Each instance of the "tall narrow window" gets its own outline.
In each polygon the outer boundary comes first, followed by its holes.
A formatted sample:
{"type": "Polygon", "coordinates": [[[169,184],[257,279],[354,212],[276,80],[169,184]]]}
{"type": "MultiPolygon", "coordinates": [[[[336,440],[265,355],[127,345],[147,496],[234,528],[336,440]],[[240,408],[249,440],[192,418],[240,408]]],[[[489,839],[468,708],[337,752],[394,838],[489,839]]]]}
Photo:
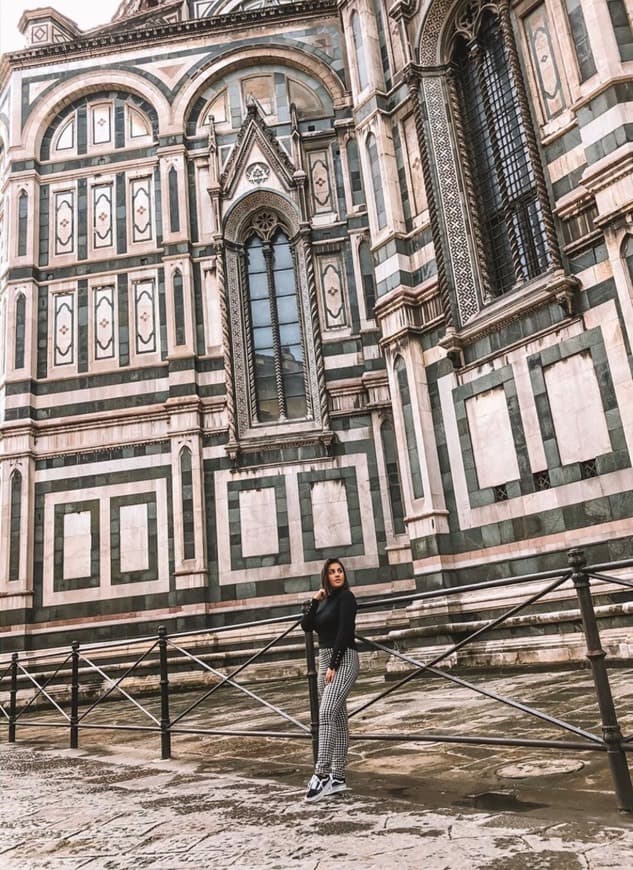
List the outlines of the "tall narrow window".
{"type": "Polygon", "coordinates": [[[357,140],[354,138],[350,138],[347,144],[347,158],[350,177],[352,200],[354,206],[365,205],[365,196],[363,187],[361,167],[357,140]]]}
{"type": "Polygon", "coordinates": [[[28,217],[28,194],[24,190],[20,192],[18,199],[18,256],[25,256],[27,252],[28,217]]]}
{"type": "Polygon", "coordinates": [[[585,81],[597,72],[582,7],[581,0],[566,0],[567,12],[580,74],[580,80],[585,81]]]}
{"type": "Polygon", "coordinates": [[[403,419],[413,494],[415,498],[422,498],[424,494],[423,489],[421,469],[419,459],[410,391],[406,366],[404,361],[400,356],[394,366],[398,387],[403,419]]]}
{"type": "Polygon", "coordinates": [[[178,185],[178,177],[176,168],[172,166],[169,171],[168,176],[169,195],[170,215],[170,230],[173,234],[180,230],[179,202],[178,185]]]}
{"type": "Polygon", "coordinates": [[[631,283],[631,288],[633,288],[633,236],[629,235],[626,239],[622,249],[623,255],[626,262],[629,274],[629,278],[631,283]]]}
{"type": "Polygon", "coordinates": [[[361,91],[365,89],[369,83],[366,57],[360,17],[358,13],[353,11],[350,19],[351,23],[354,48],[358,79],[359,90],[361,91]]]}
{"type": "Polygon", "coordinates": [[[372,255],[369,245],[366,241],[362,241],[359,246],[358,252],[366,314],[368,318],[374,317],[374,309],[376,298],[376,290],[372,255]]]}
{"type": "Polygon", "coordinates": [[[10,536],[9,559],[9,581],[20,580],[20,560],[21,524],[22,502],[22,476],[20,472],[16,470],[11,477],[10,494],[10,536]]]}
{"type": "Polygon", "coordinates": [[[382,8],[382,0],[372,0],[372,8],[374,13],[378,38],[378,42],[380,53],[382,69],[386,85],[390,88],[391,82],[391,73],[389,57],[382,8]]]}
{"type": "Polygon", "coordinates": [[[383,229],[387,224],[383,183],[378,153],[376,138],[374,134],[370,133],[367,137],[366,144],[371,176],[377,225],[378,229],[383,229]]]}
{"type": "Polygon", "coordinates": [[[14,356],[15,369],[23,369],[25,361],[25,340],[26,318],[26,300],[24,294],[20,293],[17,298],[16,304],[15,323],[15,358],[14,356]]]}
{"type": "Polygon", "coordinates": [[[402,492],[394,429],[391,420],[386,419],[381,426],[381,439],[386,469],[393,527],[394,534],[401,534],[405,532],[402,492]]]}
{"type": "Polygon", "coordinates": [[[621,60],[626,61],[633,60],[633,34],[631,28],[631,24],[624,0],[607,0],[607,4],[621,60]]]}
{"type": "Polygon", "coordinates": [[[307,415],[303,338],[298,306],[294,260],[290,240],[271,214],[261,213],[253,223],[253,232],[245,246],[248,300],[252,334],[252,346],[251,361],[257,421],[261,423],[303,418],[307,415]]]}
{"type": "Polygon", "coordinates": [[[453,63],[462,105],[462,119],[476,193],[479,223],[485,249],[488,253],[487,262],[491,296],[504,293],[518,283],[526,281],[546,271],[549,264],[542,203],[539,198],[536,179],[521,113],[517,85],[511,72],[498,18],[485,10],[475,33],[458,37],[453,54],[453,63]]]}
{"type": "Polygon", "coordinates": [[[174,314],[175,336],[175,344],[178,346],[186,344],[185,312],[183,279],[181,271],[177,270],[174,274],[173,279],[173,302],[174,314]]]}
{"type": "Polygon", "coordinates": [[[181,451],[180,458],[182,509],[183,549],[184,559],[195,559],[195,535],[193,489],[192,460],[191,451],[186,447],[181,451]]]}

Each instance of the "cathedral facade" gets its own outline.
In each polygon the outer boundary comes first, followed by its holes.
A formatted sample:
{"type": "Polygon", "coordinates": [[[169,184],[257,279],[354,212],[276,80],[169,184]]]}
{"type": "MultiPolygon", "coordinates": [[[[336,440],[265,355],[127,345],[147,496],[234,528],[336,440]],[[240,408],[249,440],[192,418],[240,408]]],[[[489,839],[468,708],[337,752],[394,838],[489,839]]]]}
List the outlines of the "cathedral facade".
{"type": "MultiPolygon", "coordinates": [[[[445,588],[564,566],[568,547],[583,545],[594,562],[633,556],[633,80],[631,0],[311,0],[123,0],[112,21],[85,33],[51,6],[22,15],[25,49],[3,57],[0,71],[0,635],[4,649],[61,645],[71,637],[89,640],[220,625],[294,611],[316,586],[323,558],[341,556],[361,597],[445,588]]],[[[465,613],[491,604],[465,595],[459,605],[465,613]]]]}

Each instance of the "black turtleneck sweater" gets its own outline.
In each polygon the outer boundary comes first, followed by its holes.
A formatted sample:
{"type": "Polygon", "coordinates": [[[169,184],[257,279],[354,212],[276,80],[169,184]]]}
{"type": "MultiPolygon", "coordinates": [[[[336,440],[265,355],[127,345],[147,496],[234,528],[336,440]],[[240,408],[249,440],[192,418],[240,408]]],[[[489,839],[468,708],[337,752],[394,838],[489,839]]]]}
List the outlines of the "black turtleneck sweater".
{"type": "Polygon", "coordinates": [[[323,600],[312,599],[309,608],[302,619],[301,626],[304,631],[316,631],[319,638],[320,648],[333,649],[329,667],[334,670],[338,668],[346,649],[357,649],[354,638],[357,607],[356,598],[350,589],[334,590],[330,595],[323,600]]]}

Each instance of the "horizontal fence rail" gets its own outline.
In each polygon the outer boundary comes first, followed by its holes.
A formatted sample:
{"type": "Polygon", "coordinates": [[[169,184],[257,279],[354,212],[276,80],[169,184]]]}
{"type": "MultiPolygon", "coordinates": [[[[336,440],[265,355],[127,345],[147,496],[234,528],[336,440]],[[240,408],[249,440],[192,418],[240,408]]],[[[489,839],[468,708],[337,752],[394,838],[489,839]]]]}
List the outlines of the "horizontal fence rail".
{"type": "MultiPolygon", "coordinates": [[[[252,664],[260,661],[294,633],[298,634],[301,616],[293,615],[171,635],[162,626],[156,636],[98,644],[72,643],[70,652],[53,660],[50,653],[11,654],[10,660],[0,661],[1,721],[7,721],[9,743],[16,742],[17,729],[35,728],[68,729],[71,748],[78,748],[80,730],[139,732],[160,736],[162,759],[171,757],[174,735],[205,735],[311,741],[314,759],[317,755],[319,722],[316,656],[312,632],[304,632],[307,690],[305,719],[269,701],[236,679],[252,664]],[[285,727],[203,727],[186,720],[222,689],[230,686],[285,727]],[[216,642],[224,633],[276,627],[282,630],[226,673],[186,647],[211,634],[216,642]],[[216,681],[174,716],[169,706],[177,688],[170,679],[187,668],[216,681]],[[134,709],[141,722],[110,723],[90,721],[91,716],[108,698],[119,697],[134,709]],[[143,702],[122,684],[138,673],[155,675],[159,690],[143,702]],[[133,659],[117,669],[111,661],[121,650],[133,659]],[[36,703],[47,708],[46,716],[32,716],[36,703]],[[59,684],[70,687],[69,698],[59,699],[59,684]],[[30,687],[30,697],[22,701],[19,687],[30,687]],[[95,678],[99,687],[95,698],[89,697],[95,678]]],[[[411,668],[403,677],[350,711],[350,720],[425,675],[441,679],[563,731],[560,739],[546,739],[465,733],[352,731],[351,740],[456,744],[606,753],[619,810],[633,813],[633,792],[626,753],[633,752],[633,736],[623,737],[618,721],[593,602],[591,584],[607,583],[633,590],[633,582],[611,573],[633,567],[633,559],[587,567],[583,552],[575,549],[568,552],[568,568],[438,590],[359,601],[359,610],[389,609],[399,605],[491,589],[543,583],[536,591],[528,590],[526,597],[425,661],[362,634],[356,635],[364,650],[385,654],[411,668]],[[601,734],[594,733],[468,680],[438,665],[566,584],[574,584],[601,722],[601,734]]]]}

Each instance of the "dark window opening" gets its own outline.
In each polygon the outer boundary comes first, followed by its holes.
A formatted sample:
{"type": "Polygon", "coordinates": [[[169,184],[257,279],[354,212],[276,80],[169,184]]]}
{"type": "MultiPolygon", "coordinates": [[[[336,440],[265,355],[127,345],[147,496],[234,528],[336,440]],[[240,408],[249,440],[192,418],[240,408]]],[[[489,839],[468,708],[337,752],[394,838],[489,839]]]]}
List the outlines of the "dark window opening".
{"type": "Polygon", "coordinates": [[[453,57],[455,72],[462,105],[462,118],[476,192],[479,224],[486,252],[491,295],[499,295],[547,270],[549,264],[543,215],[519,104],[517,86],[512,75],[498,19],[489,12],[485,12],[475,40],[468,44],[462,39],[457,42],[453,57]]]}

